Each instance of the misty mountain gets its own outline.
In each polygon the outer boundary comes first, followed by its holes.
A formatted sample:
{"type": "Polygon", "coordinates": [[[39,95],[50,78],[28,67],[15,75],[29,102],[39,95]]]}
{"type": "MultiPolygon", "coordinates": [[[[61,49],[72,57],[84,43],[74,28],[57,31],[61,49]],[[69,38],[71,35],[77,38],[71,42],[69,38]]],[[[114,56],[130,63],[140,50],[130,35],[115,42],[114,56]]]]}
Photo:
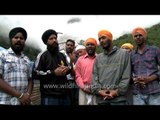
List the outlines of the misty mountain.
{"type": "MultiPolygon", "coordinates": [[[[36,48],[34,48],[30,46],[26,45],[25,50],[24,48],[24,52],[31,60],[35,60],[36,57],[41,50],[36,48]]],[[[8,49],[10,46],[9,39],[8,36],[7,38],[5,34],[1,34],[1,31],[0,34],[0,47],[6,49],[8,49]]],[[[5,29],[4,27],[3,31],[5,29]]]]}
{"type": "MultiPolygon", "coordinates": [[[[6,18],[4,17],[0,19],[0,47],[5,48],[3,49],[8,49],[10,46],[8,33],[10,30],[10,28],[13,28],[11,22],[6,18]]],[[[26,44],[26,46],[24,50],[24,52],[31,60],[35,60],[36,57],[41,50],[39,50],[41,49],[36,47],[38,46],[33,47],[35,46],[31,46],[26,44]]]]}

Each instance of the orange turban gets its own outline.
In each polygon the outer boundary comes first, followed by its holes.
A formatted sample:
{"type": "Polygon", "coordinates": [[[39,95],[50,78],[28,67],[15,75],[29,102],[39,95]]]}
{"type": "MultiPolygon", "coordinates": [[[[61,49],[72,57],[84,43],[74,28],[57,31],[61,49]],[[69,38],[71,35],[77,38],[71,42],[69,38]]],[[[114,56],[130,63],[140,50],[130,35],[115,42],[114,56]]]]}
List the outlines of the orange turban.
{"type": "Polygon", "coordinates": [[[133,45],[130,43],[125,43],[120,47],[123,48],[129,48],[127,49],[133,50],[133,45]]]}
{"type": "Polygon", "coordinates": [[[85,42],[85,45],[89,43],[91,43],[95,45],[97,48],[98,45],[96,39],[92,38],[88,38],[85,42]]]}
{"type": "Polygon", "coordinates": [[[146,30],[140,27],[136,27],[138,28],[133,29],[132,34],[133,38],[136,33],[137,33],[141,34],[145,39],[147,35],[147,34],[146,30]]]}
{"type": "Polygon", "coordinates": [[[98,33],[98,38],[102,37],[100,36],[105,36],[110,40],[112,40],[113,36],[112,37],[112,33],[107,30],[100,30],[98,33]]]}

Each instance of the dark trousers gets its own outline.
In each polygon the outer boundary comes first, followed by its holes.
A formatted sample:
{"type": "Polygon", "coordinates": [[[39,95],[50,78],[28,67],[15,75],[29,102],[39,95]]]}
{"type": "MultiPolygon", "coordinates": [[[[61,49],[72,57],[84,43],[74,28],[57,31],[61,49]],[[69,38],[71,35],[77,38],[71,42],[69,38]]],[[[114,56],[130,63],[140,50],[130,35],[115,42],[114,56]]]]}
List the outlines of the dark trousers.
{"type": "Polygon", "coordinates": [[[71,105],[78,105],[78,99],[79,93],[79,89],[75,81],[76,80],[68,80],[69,82],[69,94],[71,105]]]}
{"type": "Polygon", "coordinates": [[[113,105],[127,105],[126,101],[123,101],[119,102],[112,102],[108,103],[110,102],[106,103],[98,103],[98,105],[110,105],[108,106],[113,105]]]}
{"type": "Polygon", "coordinates": [[[70,99],[68,95],[63,95],[65,96],[61,96],[57,97],[59,96],[56,97],[52,96],[54,97],[48,96],[44,96],[42,97],[41,95],[41,105],[70,105],[70,99]]]}

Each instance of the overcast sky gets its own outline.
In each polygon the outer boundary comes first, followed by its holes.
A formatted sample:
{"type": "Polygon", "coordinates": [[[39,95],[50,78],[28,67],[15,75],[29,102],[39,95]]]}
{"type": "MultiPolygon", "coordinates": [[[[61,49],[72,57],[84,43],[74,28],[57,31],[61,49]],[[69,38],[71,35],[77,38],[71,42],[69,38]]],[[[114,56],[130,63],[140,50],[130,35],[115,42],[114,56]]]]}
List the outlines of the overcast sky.
{"type": "MultiPolygon", "coordinates": [[[[146,28],[158,23],[160,23],[160,15],[0,15],[0,20],[1,24],[8,26],[8,30],[18,26],[22,27],[26,29],[28,34],[27,43],[27,44],[31,44],[38,45],[42,50],[46,49],[46,47],[43,43],[41,39],[41,37],[44,31],[48,29],[53,29],[57,31],[57,32],[61,32],[64,34],[60,34],[59,37],[60,38],[66,35],[73,37],[76,41],[83,40],[87,39],[89,37],[93,37],[97,39],[97,32],[102,29],[106,29],[110,31],[113,35],[113,39],[115,39],[122,35],[126,33],[130,33],[135,27],[142,27],[146,28]]],[[[9,31],[6,31],[7,36],[9,31]]]]}

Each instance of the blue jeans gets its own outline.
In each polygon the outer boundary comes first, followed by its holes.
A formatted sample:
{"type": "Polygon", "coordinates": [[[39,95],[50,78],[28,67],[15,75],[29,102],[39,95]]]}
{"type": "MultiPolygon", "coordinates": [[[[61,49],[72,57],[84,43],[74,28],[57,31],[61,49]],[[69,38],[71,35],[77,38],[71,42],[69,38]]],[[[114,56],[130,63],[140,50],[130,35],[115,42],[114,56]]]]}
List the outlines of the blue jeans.
{"type": "Polygon", "coordinates": [[[47,96],[48,97],[44,96],[46,97],[41,97],[41,105],[70,105],[71,104],[70,101],[69,96],[67,95],[59,97],[55,97],[47,96]]]}
{"type": "Polygon", "coordinates": [[[160,105],[160,93],[150,94],[143,94],[139,93],[137,94],[133,94],[133,105],[160,105]]]}

